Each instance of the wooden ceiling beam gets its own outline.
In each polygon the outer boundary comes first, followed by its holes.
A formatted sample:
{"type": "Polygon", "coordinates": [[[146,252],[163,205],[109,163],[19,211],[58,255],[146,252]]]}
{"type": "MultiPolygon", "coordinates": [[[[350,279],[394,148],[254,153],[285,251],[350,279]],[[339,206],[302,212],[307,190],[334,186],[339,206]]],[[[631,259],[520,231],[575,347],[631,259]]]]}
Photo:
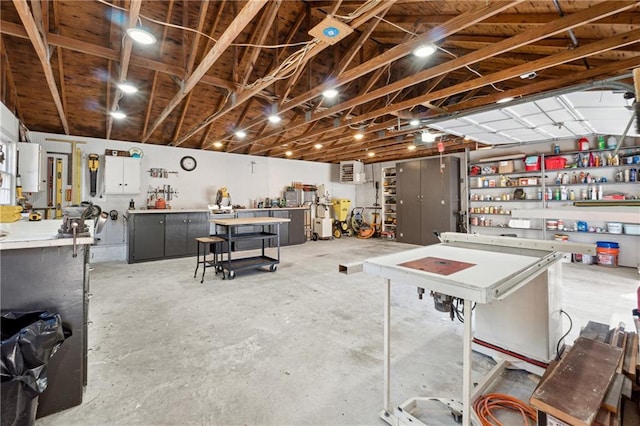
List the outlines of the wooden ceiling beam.
{"type": "MultiPolygon", "coordinates": [[[[53,33],[47,35],[49,44],[61,47],[65,49],[115,61],[119,60],[119,53],[114,49],[85,42],[81,40],[74,39],[53,33]]],[[[182,67],[166,64],[159,61],[141,57],[130,57],[130,65],[162,73],[181,78],[185,75],[185,71],[182,67]]],[[[0,33],[17,37],[28,39],[29,37],[23,27],[17,24],[11,22],[0,20],[0,33]]],[[[229,90],[236,90],[232,82],[216,77],[206,75],[202,78],[201,82],[205,84],[229,90]]]]}
{"type": "Polygon", "coordinates": [[[638,43],[640,39],[640,29],[608,38],[588,45],[583,45],[573,50],[553,55],[528,63],[520,65],[439,90],[426,95],[407,100],[367,114],[369,117],[359,117],[361,121],[384,115],[392,111],[397,111],[412,107],[419,104],[466,91],[496,83],[513,78],[517,78],[526,72],[537,71],[553,67],[564,63],[573,61],[627,44],[638,43]]]}
{"type": "MultiPolygon", "coordinates": [[[[557,19],[559,15],[556,13],[504,13],[489,18],[483,21],[478,23],[478,25],[492,26],[499,25],[543,25],[557,19]]],[[[417,18],[423,25],[440,25],[457,15],[441,14],[437,15],[422,15],[418,16],[412,15],[390,15],[386,18],[395,24],[408,24],[413,23],[417,18]]],[[[590,24],[595,25],[603,25],[607,26],[618,25],[636,25],[640,17],[638,13],[631,12],[627,12],[605,17],[590,24]]]]}
{"type": "MultiPolygon", "coordinates": [[[[368,61],[347,71],[334,82],[327,82],[297,97],[283,106],[283,110],[288,110],[308,102],[319,95],[326,89],[330,87],[339,87],[409,54],[417,47],[426,43],[439,41],[480,21],[503,11],[520,3],[525,0],[514,0],[510,1],[498,1],[459,15],[441,26],[431,29],[424,34],[388,50],[368,61]]],[[[207,123],[219,118],[218,116],[211,116],[202,122],[207,123]]],[[[251,121],[250,126],[256,125],[264,120],[262,118],[251,121]]],[[[190,132],[194,133],[201,129],[201,125],[196,127],[190,132]]],[[[270,137],[279,131],[265,136],[270,137]]]]}
{"type": "MultiPolygon", "coordinates": [[[[131,55],[133,40],[129,37],[123,36],[119,62],[119,70],[117,84],[126,81],[131,55]]],[[[135,27],[139,17],[142,0],[130,0],[130,4],[128,12],[128,19],[126,29],[135,27]]],[[[116,85],[114,99],[110,107],[110,113],[119,110],[119,102],[124,93],[116,85]]],[[[107,121],[106,140],[110,140],[113,123],[113,118],[110,114],[107,121]]]]}
{"type": "Polygon", "coordinates": [[[6,102],[6,106],[16,114],[23,124],[25,121],[20,104],[17,90],[11,69],[10,62],[4,45],[4,41],[2,37],[0,37],[0,54],[5,65],[2,67],[4,76],[6,78],[8,86],[9,94],[5,94],[5,98],[3,98],[3,102],[6,102]],[[9,101],[11,97],[13,97],[14,101],[13,104],[9,101]],[[13,96],[10,94],[13,93],[13,96]]]}
{"type": "MultiPolygon", "coordinates": [[[[251,21],[254,17],[266,4],[267,0],[248,0],[244,7],[221,36],[213,47],[194,71],[184,83],[184,87],[180,89],[165,108],[146,134],[142,137],[142,142],[146,142],[152,134],[180,103],[184,98],[200,81],[205,74],[215,63],[241,32],[251,21]]],[[[183,139],[178,142],[183,142],[183,139]]]]}
{"type": "MultiPolygon", "coordinates": [[[[272,27],[274,22],[277,17],[282,0],[270,1],[270,5],[267,11],[263,16],[258,27],[258,31],[255,33],[254,44],[258,46],[249,47],[246,55],[246,67],[239,81],[241,87],[244,87],[247,83],[255,67],[256,62],[262,50],[260,46],[264,44],[269,32],[272,27]]],[[[245,62],[245,57],[240,63],[245,62]]]]}
{"type": "MultiPolygon", "coordinates": [[[[532,82],[521,87],[492,95],[485,96],[481,98],[472,99],[453,105],[448,106],[446,114],[450,114],[463,111],[471,110],[488,105],[493,105],[499,99],[506,96],[511,96],[515,98],[525,98],[531,95],[536,95],[560,87],[569,87],[583,82],[594,81],[601,77],[611,77],[616,73],[621,74],[626,73],[640,65],[640,56],[633,58],[612,62],[577,73],[572,73],[562,77],[539,81],[532,82]]],[[[437,118],[443,114],[428,113],[421,116],[422,118],[429,119],[437,118]]]]}
{"type": "Polygon", "coordinates": [[[67,120],[53,72],[49,59],[48,50],[44,42],[39,33],[37,26],[31,13],[28,5],[25,0],[13,0],[13,3],[18,13],[31,42],[41,63],[47,83],[57,110],[65,134],[69,134],[69,128],[67,120]]]}
{"type": "MultiPolygon", "coordinates": [[[[148,97],[147,105],[142,135],[146,134],[148,128],[153,102],[156,92],[158,81],[158,71],[154,69],[154,76],[152,80],[151,90],[148,97]]],[[[169,26],[163,26],[163,29],[160,48],[158,56],[162,57],[166,43],[165,42],[168,34],[169,26]]],[[[174,0],[170,0],[167,8],[167,12],[165,16],[165,21],[169,23],[173,12],[174,0]]]]}
{"type": "MultiPolygon", "coordinates": [[[[218,113],[214,113],[204,120],[198,125],[191,129],[183,139],[187,139],[200,130],[209,123],[223,116],[243,103],[247,100],[278,80],[278,77],[288,74],[297,64],[293,63],[288,66],[281,69],[277,68],[272,72],[258,84],[250,90],[245,90],[239,93],[235,104],[229,106],[218,113]]],[[[315,39],[313,47],[306,46],[307,51],[305,57],[308,60],[314,57],[329,46],[328,44],[315,39]]],[[[351,24],[352,28],[356,28],[367,20],[372,18],[380,9],[380,7],[372,9],[355,20],[351,24]]],[[[395,2],[397,0],[388,0],[382,5],[387,7],[387,3],[395,2]]],[[[301,104],[287,106],[287,110],[289,110],[301,104]]],[[[251,125],[257,125],[263,121],[254,121],[251,125]]],[[[320,93],[327,87],[323,87],[318,93],[320,93]]],[[[523,1],[521,0],[512,0],[515,1],[523,1]]]]}
{"type": "Polygon", "coordinates": [[[432,67],[361,96],[342,103],[312,116],[312,120],[322,118],[386,95],[395,91],[438,76],[456,69],[462,68],[504,53],[530,43],[573,28],[614,13],[631,8],[637,5],[624,1],[607,1],[586,10],[559,18],[545,25],[531,29],[504,40],[481,49],[432,67]]]}
{"type": "Polygon", "coordinates": [[[199,20],[198,21],[197,31],[190,49],[185,70],[185,78],[190,75],[193,69],[195,63],[198,47],[200,40],[203,27],[206,22],[209,3],[209,0],[205,0],[200,2],[199,20]]]}

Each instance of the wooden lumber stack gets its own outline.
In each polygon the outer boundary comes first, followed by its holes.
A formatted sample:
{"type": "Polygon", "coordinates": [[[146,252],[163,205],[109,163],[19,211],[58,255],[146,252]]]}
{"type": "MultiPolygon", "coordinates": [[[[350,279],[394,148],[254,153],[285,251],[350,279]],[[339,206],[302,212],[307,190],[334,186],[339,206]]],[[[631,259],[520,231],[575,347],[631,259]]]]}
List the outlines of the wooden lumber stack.
{"type": "Polygon", "coordinates": [[[623,323],[611,330],[608,325],[590,321],[582,330],[579,337],[559,362],[551,362],[530,399],[530,404],[539,410],[538,425],[543,426],[564,422],[569,425],[619,426],[633,425],[640,425],[640,410],[638,404],[638,348],[638,334],[625,331],[623,323]]]}

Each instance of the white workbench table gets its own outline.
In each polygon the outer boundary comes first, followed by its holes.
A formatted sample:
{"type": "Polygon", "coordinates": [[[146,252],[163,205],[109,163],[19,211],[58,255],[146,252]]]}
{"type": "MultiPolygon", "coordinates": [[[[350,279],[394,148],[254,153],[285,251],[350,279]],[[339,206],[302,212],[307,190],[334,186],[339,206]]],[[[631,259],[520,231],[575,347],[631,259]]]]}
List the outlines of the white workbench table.
{"type": "MultiPolygon", "coordinates": [[[[408,284],[455,297],[464,299],[464,313],[472,312],[472,303],[487,303],[507,297],[535,277],[560,260],[558,253],[540,250],[526,250],[522,249],[500,250],[491,247],[479,245],[473,248],[456,245],[436,244],[394,254],[368,259],[363,263],[363,272],[385,278],[384,329],[384,409],[380,416],[391,425],[406,424],[397,416],[402,416],[409,421],[414,421],[405,413],[392,411],[390,401],[390,303],[391,283],[408,284]],[[466,269],[446,275],[400,266],[403,263],[421,259],[431,257],[474,264],[466,269]]],[[[471,369],[472,315],[465,315],[464,329],[463,370],[463,396],[462,401],[463,425],[471,425],[471,394],[472,390],[471,369]]]]}

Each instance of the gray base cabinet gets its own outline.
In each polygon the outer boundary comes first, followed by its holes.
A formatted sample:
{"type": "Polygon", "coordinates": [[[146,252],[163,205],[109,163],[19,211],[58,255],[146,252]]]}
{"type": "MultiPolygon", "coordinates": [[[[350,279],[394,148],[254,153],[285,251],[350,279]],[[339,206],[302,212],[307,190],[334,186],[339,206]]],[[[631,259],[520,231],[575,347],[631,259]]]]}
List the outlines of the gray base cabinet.
{"type": "Polygon", "coordinates": [[[397,206],[397,219],[396,238],[399,242],[422,245],[434,244],[440,242],[434,232],[456,231],[457,217],[460,207],[460,172],[459,159],[455,157],[443,157],[441,170],[440,158],[434,158],[405,162],[396,164],[397,206]]]}
{"type": "Polygon", "coordinates": [[[209,235],[209,212],[197,212],[195,213],[168,213],[164,214],[156,213],[138,213],[131,215],[128,224],[128,263],[177,257],[192,256],[196,254],[197,248],[195,238],[209,235]]]}

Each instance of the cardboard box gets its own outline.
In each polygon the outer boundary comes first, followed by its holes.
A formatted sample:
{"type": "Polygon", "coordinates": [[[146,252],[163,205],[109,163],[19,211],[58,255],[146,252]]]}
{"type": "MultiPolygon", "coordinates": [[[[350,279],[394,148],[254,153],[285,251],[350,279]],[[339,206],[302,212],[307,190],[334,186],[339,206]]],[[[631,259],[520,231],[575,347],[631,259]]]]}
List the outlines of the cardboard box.
{"type": "Polygon", "coordinates": [[[508,160],[506,161],[500,161],[499,163],[498,172],[501,173],[510,173],[514,171],[514,164],[513,160],[508,160]]]}
{"type": "Polygon", "coordinates": [[[519,178],[519,186],[535,186],[539,185],[539,183],[538,178],[532,177],[526,177],[522,178],[519,178]]]}

